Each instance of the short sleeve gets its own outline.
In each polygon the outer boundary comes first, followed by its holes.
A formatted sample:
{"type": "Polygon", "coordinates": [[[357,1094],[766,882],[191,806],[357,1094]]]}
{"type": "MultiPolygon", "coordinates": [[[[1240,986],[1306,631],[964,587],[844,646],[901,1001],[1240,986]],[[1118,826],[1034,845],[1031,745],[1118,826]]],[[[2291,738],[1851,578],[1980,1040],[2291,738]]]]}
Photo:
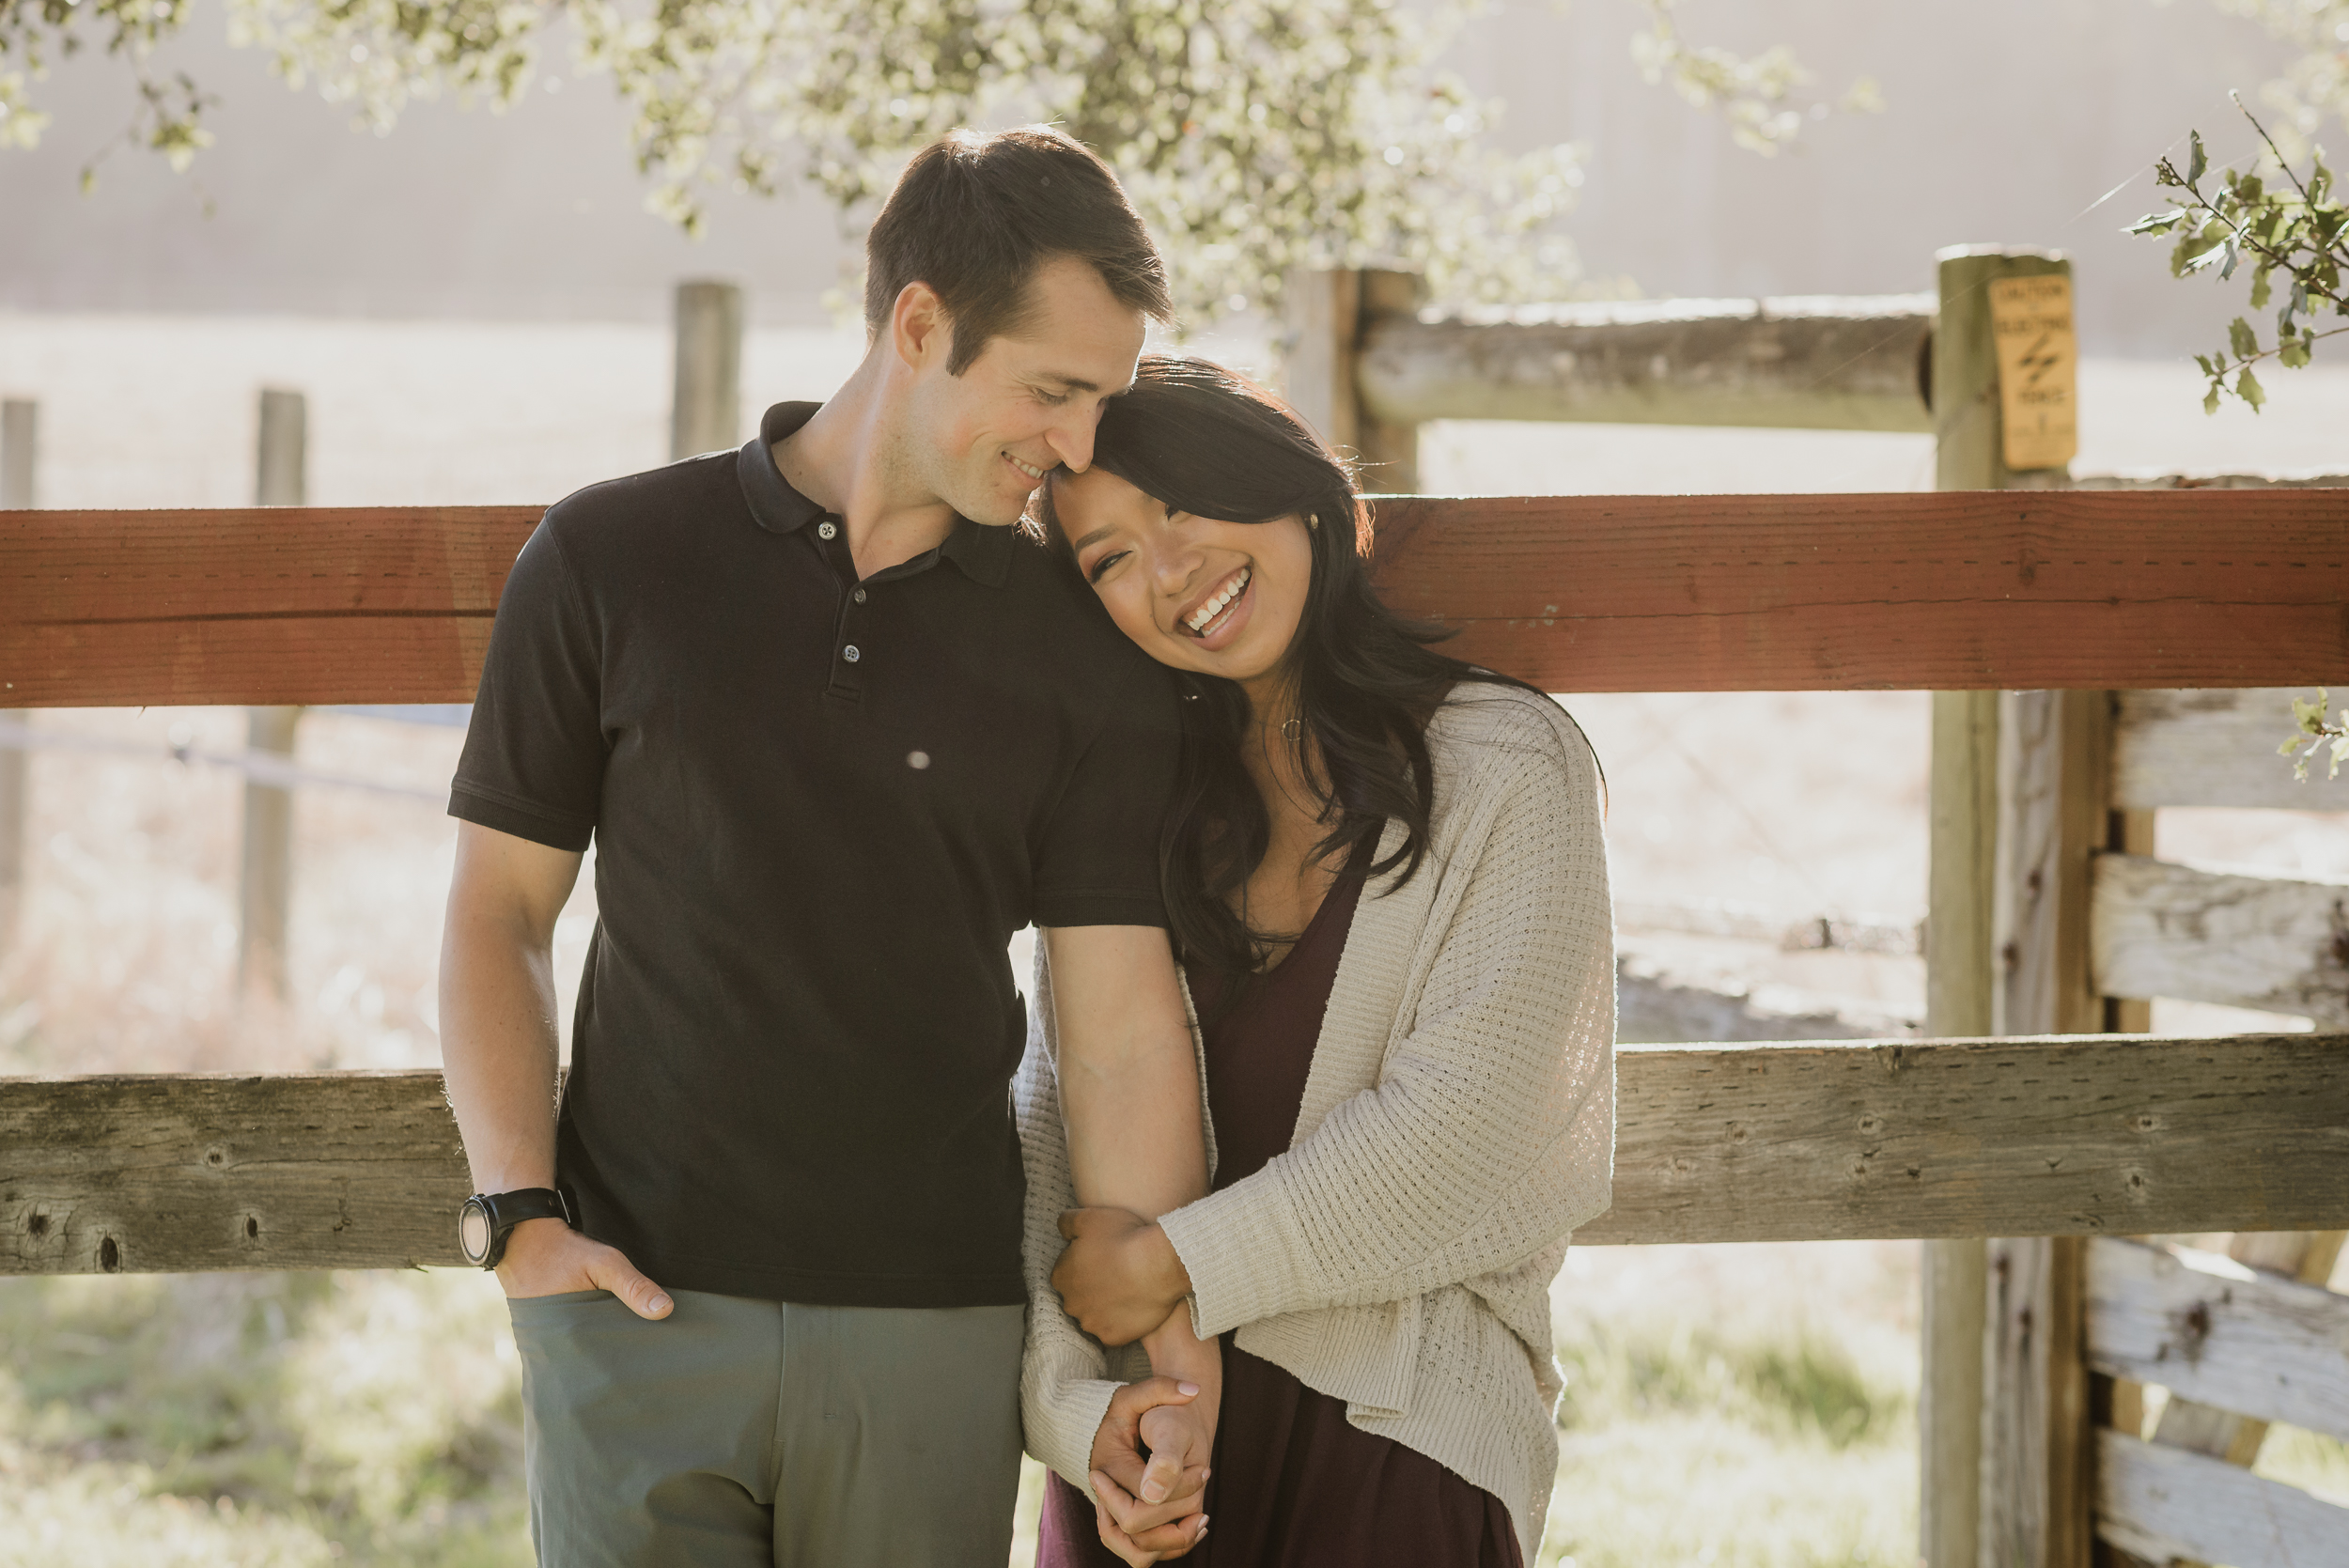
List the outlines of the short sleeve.
{"type": "Polygon", "coordinates": [[[595,829],[607,752],[601,721],[599,644],[549,519],[526,541],[503,589],[464,747],[452,786],[451,815],[562,850],[584,851],[595,829]]]}
{"type": "Polygon", "coordinates": [[[1115,691],[1091,743],[1085,748],[1046,826],[1035,866],[1034,923],[1041,927],[1168,924],[1159,880],[1159,840],[1176,782],[1181,742],[1175,691],[1155,664],[1115,691]]]}

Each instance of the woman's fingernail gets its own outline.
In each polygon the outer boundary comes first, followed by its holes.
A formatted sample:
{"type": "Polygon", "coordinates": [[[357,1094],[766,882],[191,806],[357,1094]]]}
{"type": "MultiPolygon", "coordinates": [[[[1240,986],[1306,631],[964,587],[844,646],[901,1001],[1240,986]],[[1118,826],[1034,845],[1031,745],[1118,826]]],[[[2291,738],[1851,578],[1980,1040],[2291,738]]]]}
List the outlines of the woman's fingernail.
{"type": "Polygon", "coordinates": [[[1200,1387],[1192,1382],[1186,1381],[1178,1383],[1178,1391],[1185,1396],[1195,1396],[1201,1391],[1200,1387]]]}

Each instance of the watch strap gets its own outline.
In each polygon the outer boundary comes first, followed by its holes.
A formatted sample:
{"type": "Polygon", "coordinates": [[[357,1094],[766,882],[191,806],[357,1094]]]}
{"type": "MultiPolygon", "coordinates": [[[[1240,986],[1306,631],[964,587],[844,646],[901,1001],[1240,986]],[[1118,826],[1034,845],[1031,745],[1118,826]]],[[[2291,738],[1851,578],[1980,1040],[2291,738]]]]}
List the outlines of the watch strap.
{"type": "Polygon", "coordinates": [[[460,1210],[459,1247],[471,1261],[472,1251],[465,1246],[464,1230],[468,1217],[477,1213],[486,1220],[487,1246],[478,1266],[493,1269],[501,1260],[507,1237],[516,1225],[537,1219],[558,1219],[576,1229],[576,1214],[568,1193],[556,1188],[537,1188],[508,1190],[498,1194],[474,1194],[460,1210]]]}
{"type": "Polygon", "coordinates": [[[502,1232],[526,1220],[551,1218],[563,1219],[568,1226],[576,1224],[568,1195],[556,1188],[536,1188],[518,1189],[485,1197],[496,1228],[502,1232]]]}

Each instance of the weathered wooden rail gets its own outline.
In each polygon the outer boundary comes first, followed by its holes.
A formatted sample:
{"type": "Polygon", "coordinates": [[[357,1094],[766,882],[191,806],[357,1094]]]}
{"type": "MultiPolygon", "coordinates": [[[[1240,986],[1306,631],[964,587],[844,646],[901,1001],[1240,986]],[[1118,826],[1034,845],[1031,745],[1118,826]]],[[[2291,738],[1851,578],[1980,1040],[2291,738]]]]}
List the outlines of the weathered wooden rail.
{"type": "Polygon", "coordinates": [[[1652,301],[1579,303],[1443,315],[1399,312],[1373,315],[1365,321],[1356,368],[1362,402],[1373,419],[1400,426],[1453,418],[1908,431],[1934,429],[1923,387],[1937,299],[1919,295],[1652,301]]]}
{"type": "MultiPolygon", "coordinates": [[[[2128,1562],[2223,1562],[2242,1568],[2337,1568],[2349,1561],[2349,1510],[2248,1471],[2271,1421],[2349,1439],[2349,1298],[2321,1286],[2341,1247],[2337,1233],[2300,1251],[2298,1271],[2248,1265],[2238,1258],[2099,1236],[2085,1246],[2083,1347],[2088,1366],[2105,1384],[2102,1419],[2092,1435],[2094,1532],[2128,1562]],[[2144,1382],[2164,1385],[2170,1394],[2149,1441],[2132,1391],[2144,1382]]],[[[2234,1251],[2278,1255],[2283,1237],[2237,1235],[2234,1251]]]]}
{"type": "MultiPolygon", "coordinates": [[[[1577,1236],[1583,1243],[1655,1243],[2308,1228],[2349,1224],[2349,1035],[2284,1034],[2217,1040],[2108,1036],[1740,1047],[1625,1047],[1621,1053],[1614,1206],[1577,1236]]],[[[0,1079],[0,1273],[89,1273],[458,1265],[453,1215],[471,1188],[437,1072],[348,1072],[272,1076],[202,1075],[0,1079]]]]}
{"type": "MultiPolygon", "coordinates": [[[[1561,691],[1855,689],[2230,688],[2349,680],[2349,492],[1979,491],[1918,494],[1702,497],[1391,498],[1378,503],[1380,584],[1397,606],[1461,628],[1457,651],[1561,691]]],[[[505,572],[538,514],[527,506],[0,513],[0,706],[470,701],[505,572]]]]}

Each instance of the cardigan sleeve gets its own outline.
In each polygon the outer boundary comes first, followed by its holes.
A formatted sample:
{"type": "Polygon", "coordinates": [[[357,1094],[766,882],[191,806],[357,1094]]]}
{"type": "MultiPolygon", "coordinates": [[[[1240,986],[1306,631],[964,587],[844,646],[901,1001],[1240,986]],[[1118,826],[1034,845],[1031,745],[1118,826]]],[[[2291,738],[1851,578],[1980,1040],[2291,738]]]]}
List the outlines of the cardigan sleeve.
{"type": "Polygon", "coordinates": [[[1091,1446],[1121,1380],[1113,1376],[1108,1353],[1068,1316],[1050,1278],[1065,1244],[1057,1230],[1060,1213],[1077,1205],[1057,1091],[1051,1001],[1043,943],[1039,941],[1027,1048],[1013,1084],[1014,1109],[1026,1181],[1021,1263],[1029,1296],[1019,1389],[1025,1445],[1031,1454],[1088,1497],[1091,1446]]]}
{"type": "Polygon", "coordinates": [[[1253,1174],[1160,1220],[1190,1275],[1195,1328],[1203,1338],[1283,1312],[1398,1300],[1517,1265],[1607,1209],[1610,1200],[1613,1122],[1611,923],[1595,764],[1578,736],[1560,762],[1557,732],[1547,721],[1510,718],[1481,747],[1453,809],[1486,823],[1454,850],[1471,863],[1420,992],[1413,1027],[1391,1048],[1378,1082],[1337,1106],[1312,1135],[1253,1174]]]}

